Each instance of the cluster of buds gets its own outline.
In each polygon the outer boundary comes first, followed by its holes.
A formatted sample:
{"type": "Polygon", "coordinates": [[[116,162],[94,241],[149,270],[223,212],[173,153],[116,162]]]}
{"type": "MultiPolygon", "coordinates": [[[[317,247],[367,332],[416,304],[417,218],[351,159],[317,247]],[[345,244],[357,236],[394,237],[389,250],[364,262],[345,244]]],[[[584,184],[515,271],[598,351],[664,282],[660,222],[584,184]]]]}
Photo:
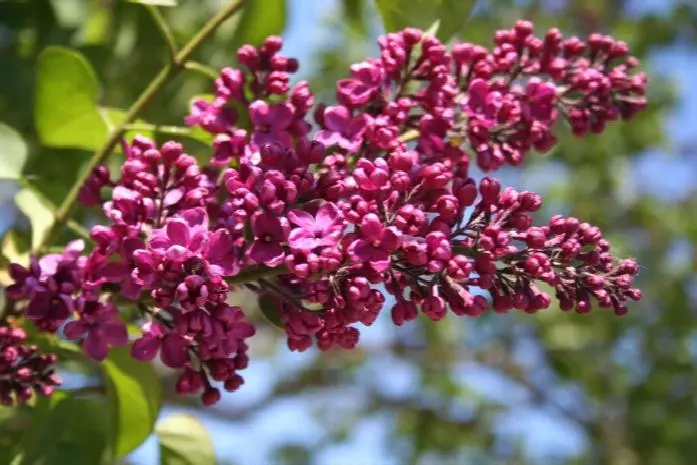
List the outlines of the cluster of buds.
{"type": "Polygon", "coordinates": [[[11,407],[15,402],[23,404],[33,397],[35,392],[44,396],[51,395],[55,387],[62,382],[52,368],[58,359],[54,354],[41,354],[36,346],[27,344],[27,336],[24,329],[4,326],[0,328],[0,404],[11,407]]]}
{"type": "Polygon", "coordinates": [[[506,164],[519,165],[530,150],[545,151],[555,144],[554,127],[559,119],[567,120],[577,137],[602,130],[609,121],[630,118],[645,106],[645,76],[631,71],[637,64],[624,43],[595,34],[585,42],[550,29],[543,39],[534,36],[531,23],[520,20],[513,29],[497,32],[494,49],[458,42],[449,50],[435,38],[413,28],[379,38],[380,56],[351,66],[351,77],[337,82],[337,105],[316,105],[306,81],[290,87],[290,74],[298,70],[298,62],[281,54],[282,39],[271,36],[258,48],[246,45],[237,52],[241,68],[224,68],[216,80],[213,100],[194,99],[185,122],[213,134],[211,160],[203,166],[174,141],[158,145],[140,136],[123,146],[126,159],[115,180],[102,166],[83,187],[79,198],[88,205],[101,204],[109,223],[91,229],[95,247],[84,256],[81,242],[71,243],[63,253],[33,259],[30,268],[12,267],[16,283],[7,292],[12,299],[29,301],[25,313],[41,330],[54,331],[62,326],[67,338],[81,340],[87,354],[101,361],[110,347],[129,342],[118,308],[126,302],[139,309],[143,333],[132,345],[132,356],[142,361],[158,358],[167,366],[181,371],[176,390],[183,394],[201,393],[204,404],[214,404],[221,396],[215,381],[231,392],[244,382],[239,372],[248,365],[247,340],[256,332],[239,308],[227,304],[228,293],[236,286],[245,286],[275,305],[291,350],[354,348],[361,337],[357,324],[371,325],[389,301],[393,323],[400,325],[420,315],[439,321],[448,314],[479,316],[489,308],[502,313],[515,309],[533,313],[550,307],[552,298],[543,288],[552,289],[562,309],[586,313],[595,305],[624,315],[627,299],[638,300],[641,292],[631,286],[638,267],[634,261],[616,259],[598,228],[575,218],[555,216],[545,225],[534,225],[532,214],[541,208],[540,195],[504,188],[492,176],[474,180],[471,163],[488,173],[506,164]],[[101,197],[103,186],[111,187],[110,199],[101,197]]]}

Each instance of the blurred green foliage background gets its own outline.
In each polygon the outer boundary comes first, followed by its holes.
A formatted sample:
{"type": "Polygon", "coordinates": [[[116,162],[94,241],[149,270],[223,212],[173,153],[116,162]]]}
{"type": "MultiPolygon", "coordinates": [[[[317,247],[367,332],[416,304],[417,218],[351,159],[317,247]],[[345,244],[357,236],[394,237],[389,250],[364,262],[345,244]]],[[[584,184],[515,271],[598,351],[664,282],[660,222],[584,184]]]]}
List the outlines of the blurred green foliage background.
{"type": "MultiPolygon", "coordinates": [[[[562,129],[558,148],[548,156],[531,156],[523,168],[501,173],[506,185],[540,191],[546,203],[539,220],[564,212],[600,226],[622,255],[636,257],[643,267],[638,280],[645,297],[622,319],[598,310],[582,317],[553,309],[536,315],[491,315],[459,321],[452,315],[437,325],[423,319],[406,327],[393,328],[387,317],[363,332],[366,341],[353,352],[290,354],[280,333],[266,323],[245,295],[238,298],[260,330],[253,344],[246,386],[213,409],[199,409],[196,401],[174,397],[171,374],[157,367],[165,383],[164,412],[190,411],[207,425],[220,463],[347,464],[410,463],[689,465],[697,460],[697,194],[694,129],[697,125],[697,6],[692,0],[481,0],[455,37],[489,45],[495,29],[509,27],[520,17],[535,21],[538,33],[553,25],[568,34],[608,33],[628,42],[650,74],[650,108],[629,124],[614,124],[602,135],[579,142],[562,129]]],[[[37,78],[37,56],[50,44],[75,48],[89,60],[101,85],[97,99],[102,107],[127,109],[164,65],[169,51],[146,8],[123,0],[0,0],[0,122],[15,129],[27,143],[29,155],[23,178],[54,204],[60,203],[91,154],[89,150],[49,148],[38,141],[35,108],[37,78]]],[[[283,33],[290,54],[302,58],[300,77],[309,80],[318,100],[331,101],[336,80],[346,75],[349,64],[376,52],[375,39],[383,27],[372,0],[256,0],[266,9],[255,18],[235,17],[197,52],[196,60],[215,68],[233,64],[241,36],[260,41],[267,33],[283,33]]],[[[181,125],[190,97],[211,91],[211,80],[202,73],[186,72],[177,77],[147,110],[142,120],[165,125],[181,125]]],[[[223,5],[223,0],[179,0],[176,7],[161,9],[179,44],[183,44],[223,5]]],[[[5,201],[1,219],[7,234],[2,250],[7,254],[9,239],[20,250],[29,244],[29,221],[12,203],[17,184],[7,179],[0,185],[5,201]]],[[[10,448],[27,425],[0,409],[0,447],[10,448]]],[[[74,421],[62,415],[60,425],[83,424],[73,435],[98,444],[100,435],[87,413],[74,421]]],[[[157,446],[152,440],[123,462],[155,463],[157,446]]],[[[51,463],[95,463],[65,446],[51,463]]],[[[208,154],[205,144],[187,138],[187,148],[204,159],[208,154]]],[[[95,213],[79,212],[78,220],[89,226],[95,213]]],[[[0,455],[0,463],[10,463],[11,455],[0,455]]],[[[114,154],[110,163],[118,166],[120,154],[114,154]]]]}

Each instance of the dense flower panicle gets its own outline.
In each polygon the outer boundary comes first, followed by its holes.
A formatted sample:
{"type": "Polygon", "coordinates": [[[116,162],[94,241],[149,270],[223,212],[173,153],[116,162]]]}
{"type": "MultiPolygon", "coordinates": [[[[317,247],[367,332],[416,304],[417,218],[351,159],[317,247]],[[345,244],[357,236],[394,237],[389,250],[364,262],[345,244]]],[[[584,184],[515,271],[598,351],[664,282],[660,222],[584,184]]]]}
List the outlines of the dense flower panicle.
{"type": "Polygon", "coordinates": [[[61,379],[54,371],[53,366],[58,358],[53,354],[40,354],[36,346],[27,344],[27,336],[24,329],[4,326],[0,328],[0,403],[5,406],[11,406],[16,403],[23,404],[33,397],[35,393],[45,396],[51,395],[54,389],[61,384],[61,379]]]}
{"type": "Polygon", "coordinates": [[[532,313],[549,308],[553,299],[543,289],[553,289],[561,309],[586,313],[595,305],[624,315],[627,301],[642,297],[632,282],[639,269],[635,261],[615,259],[600,229],[573,217],[554,216],[547,224],[535,225],[532,215],[543,203],[538,194],[504,187],[492,176],[476,180],[470,172],[473,165],[486,172],[522,163],[529,151],[548,151],[556,142],[556,122],[567,121],[576,136],[602,131],[609,122],[632,117],[645,106],[646,79],[623,43],[602,35],[591,35],[586,42],[551,29],[543,38],[534,37],[532,23],[520,20],[513,29],[496,32],[494,49],[458,42],[449,49],[436,39],[413,28],[379,38],[379,56],[351,66],[350,76],[337,82],[336,105],[316,104],[306,81],[290,86],[290,75],[298,70],[298,62],[281,54],[282,39],[270,36],[258,49],[247,44],[238,50],[239,68],[224,68],[215,82],[213,100],[194,99],[185,121],[210,133],[213,139],[209,163],[202,165],[174,141],[160,145],[140,136],[123,145],[125,160],[115,180],[100,166],[80,191],[80,200],[87,205],[102,203],[102,187],[112,188],[102,208],[111,224],[92,227],[93,250],[82,256],[82,243],[71,243],[63,253],[33,259],[28,269],[14,264],[8,297],[27,301],[26,316],[46,331],[63,326],[66,337],[81,341],[88,355],[101,361],[111,346],[126,344],[127,336],[112,297],[118,292],[141,310],[142,335],[132,344],[132,356],[142,361],[159,358],[164,365],[181,371],[176,387],[179,394],[199,394],[207,406],[221,399],[216,382],[233,392],[244,382],[239,372],[248,365],[247,341],[256,331],[239,309],[225,302],[233,284],[248,287],[276,306],[290,350],[354,348],[360,339],[358,325],[371,326],[388,300],[392,319],[397,326],[423,315],[437,321],[450,314],[477,317],[490,308],[500,313],[516,310],[532,313]]]}

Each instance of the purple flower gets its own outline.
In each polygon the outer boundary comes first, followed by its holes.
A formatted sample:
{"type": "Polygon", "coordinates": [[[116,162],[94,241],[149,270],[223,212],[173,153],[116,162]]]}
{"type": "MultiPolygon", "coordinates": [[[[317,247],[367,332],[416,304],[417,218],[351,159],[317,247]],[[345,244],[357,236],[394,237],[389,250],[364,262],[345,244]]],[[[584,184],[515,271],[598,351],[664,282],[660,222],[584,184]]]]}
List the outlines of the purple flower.
{"type": "Polygon", "coordinates": [[[133,294],[137,296],[142,288],[150,288],[154,284],[158,277],[157,272],[159,261],[155,254],[145,249],[138,249],[133,254],[133,259],[135,266],[131,273],[131,280],[137,290],[133,289],[133,294]]]}
{"type": "Polygon", "coordinates": [[[553,84],[544,82],[538,78],[532,78],[527,82],[526,93],[526,103],[523,107],[524,113],[531,118],[542,121],[550,121],[554,119],[556,115],[555,107],[556,99],[556,88],[553,84]]]}
{"type": "Polygon", "coordinates": [[[253,215],[251,223],[253,232],[255,239],[249,250],[249,256],[256,264],[263,264],[273,267],[280,265],[284,259],[284,253],[280,243],[286,240],[288,233],[288,228],[287,224],[282,224],[278,217],[267,213],[259,213],[253,215]]]}
{"type": "Polygon", "coordinates": [[[291,231],[288,241],[291,248],[298,251],[308,252],[318,247],[334,247],[338,242],[344,227],[340,218],[338,209],[334,203],[330,202],[326,202],[319,209],[314,218],[310,213],[300,210],[293,210],[288,213],[289,220],[298,227],[291,231]]]}
{"type": "Polygon", "coordinates": [[[80,301],[78,310],[80,314],[80,319],[67,323],[63,331],[66,337],[71,340],[76,340],[84,337],[83,346],[86,353],[92,358],[98,361],[104,360],[107,356],[109,346],[121,346],[127,344],[128,338],[126,327],[118,318],[116,308],[111,304],[107,304],[97,301],[80,301]]]}
{"type": "Polygon", "coordinates": [[[471,81],[468,90],[468,95],[467,108],[469,115],[486,121],[489,127],[495,125],[498,112],[502,105],[503,97],[501,92],[491,90],[489,84],[483,79],[475,79],[471,81]]]}
{"type": "Polygon", "coordinates": [[[389,167],[386,161],[380,157],[374,161],[375,162],[362,158],[356,163],[356,167],[353,171],[353,176],[359,188],[364,191],[374,191],[389,188],[389,167]]]}
{"type": "Polygon", "coordinates": [[[25,314],[27,318],[35,321],[39,320],[60,323],[69,317],[74,307],[73,299],[68,294],[56,293],[46,290],[39,290],[34,296],[27,307],[25,314]]]}
{"type": "Polygon", "coordinates": [[[172,333],[166,332],[165,328],[154,322],[149,322],[144,324],[142,328],[143,336],[134,341],[131,352],[133,358],[143,361],[152,361],[160,351],[160,358],[165,366],[172,368],[182,368],[189,362],[188,348],[191,342],[186,338],[176,333],[172,333]]]}
{"type": "Polygon", "coordinates": [[[49,254],[39,259],[32,257],[30,267],[26,268],[16,264],[10,265],[10,272],[15,282],[7,288],[6,293],[8,297],[15,300],[24,299],[30,299],[25,316],[41,326],[45,323],[53,330],[69,317],[74,308],[72,294],[78,291],[83,285],[86,257],[81,255],[85,241],[78,240],[69,242],[62,254],[49,254]]]}
{"type": "Polygon", "coordinates": [[[211,164],[218,167],[223,167],[228,165],[234,158],[239,157],[244,153],[247,140],[247,132],[243,129],[234,129],[228,133],[217,135],[213,143],[214,154],[211,160],[211,164]]]}
{"type": "Polygon", "coordinates": [[[196,98],[191,101],[190,108],[190,114],[183,119],[188,126],[198,126],[211,133],[223,133],[233,129],[237,118],[237,114],[234,109],[222,105],[214,104],[200,98],[196,98]]]}
{"type": "Polygon", "coordinates": [[[258,100],[249,105],[249,112],[251,121],[254,126],[254,131],[252,135],[252,143],[258,147],[275,142],[280,143],[286,147],[290,148],[292,143],[291,137],[288,131],[289,127],[293,121],[294,110],[292,105],[288,103],[269,104],[260,100],[258,100]]]}
{"type": "Polygon", "coordinates": [[[396,228],[392,227],[385,228],[376,214],[370,213],[363,217],[360,226],[360,237],[354,240],[349,244],[348,251],[349,255],[356,261],[368,262],[373,269],[378,272],[382,272],[388,269],[390,265],[390,254],[394,252],[400,248],[402,241],[402,235],[396,228]]]}
{"type": "Polygon", "coordinates": [[[208,216],[203,208],[195,208],[181,213],[179,217],[171,218],[164,227],[153,231],[149,247],[155,253],[171,261],[181,263],[200,253],[204,246],[207,236],[208,216]]]}
{"type": "Polygon", "coordinates": [[[383,71],[381,67],[375,64],[368,62],[351,65],[352,78],[338,81],[337,86],[337,95],[340,102],[345,105],[355,108],[366,104],[380,92],[380,86],[383,76],[383,71]]]}
{"type": "Polygon", "coordinates": [[[85,274],[83,286],[83,293],[97,297],[101,286],[106,283],[119,283],[129,275],[129,269],[127,264],[124,260],[116,261],[109,261],[108,256],[101,253],[96,248],[90,255],[87,260],[85,268],[85,274]]]}
{"type": "Polygon", "coordinates": [[[227,229],[218,229],[209,236],[204,256],[208,264],[208,272],[215,275],[224,276],[232,276],[237,274],[240,270],[238,247],[235,244],[235,240],[227,229]]]}
{"type": "Polygon", "coordinates": [[[363,113],[352,117],[349,109],[343,106],[330,106],[325,109],[324,116],[324,126],[327,128],[317,132],[315,139],[328,147],[332,145],[337,145],[348,152],[353,153],[357,152],[363,142],[363,136],[368,126],[369,120],[369,116],[363,113]]]}

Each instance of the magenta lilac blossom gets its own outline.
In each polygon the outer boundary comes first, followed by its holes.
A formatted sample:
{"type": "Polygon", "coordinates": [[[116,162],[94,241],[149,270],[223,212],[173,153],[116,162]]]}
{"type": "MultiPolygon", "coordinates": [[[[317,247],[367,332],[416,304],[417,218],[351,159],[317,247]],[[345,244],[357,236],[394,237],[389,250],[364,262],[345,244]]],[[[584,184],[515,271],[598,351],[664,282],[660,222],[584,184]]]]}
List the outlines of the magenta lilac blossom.
{"type": "MultiPolygon", "coordinates": [[[[469,43],[444,44],[415,28],[384,35],[378,40],[379,56],[352,65],[346,78],[336,82],[336,105],[317,104],[306,81],[290,84],[299,62],[282,54],[282,39],[270,36],[260,47],[245,45],[236,54],[241,68],[224,68],[213,85],[214,98],[193,100],[185,123],[209,133],[213,142],[204,164],[174,140],[160,145],[139,135],[123,145],[124,159],[118,174],[98,167],[78,195],[85,206],[101,205],[106,221],[90,230],[94,244],[87,254],[81,240],[68,244],[63,252],[32,258],[28,266],[12,265],[7,297],[22,304],[25,317],[41,331],[58,331],[81,344],[87,355],[99,361],[107,358],[111,347],[127,345],[126,316],[135,313],[142,332],[131,344],[131,356],[140,361],[158,360],[178,372],[177,393],[199,395],[206,406],[219,401],[222,389],[235,392],[244,382],[241,374],[248,364],[249,340],[256,332],[241,308],[228,304],[229,293],[240,286],[255,292],[275,309],[291,350],[354,348],[360,342],[360,326],[371,326],[381,311],[388,311],[396,326],[419,318],[477,317],[488,311],[534,313],[548,309],[555,298],[562,310],[584,314],[598,307],[622,316],[642,294],[633,284],[639,268],[634,260],[617,258],[599,228],[574,217],[557,215],[540,224],[534,221],[543,201],[537,193],[502,186],[492,173],[505,165],[520,166],[531,153],[550,151],[565,122],[576,137],[602,132],[608,124],[630,119],[646,106],[646,78],[623,42],[594,33],[586,41],[552,30],[537,38],[529,21],[518,21],[512,29],[496,32],[492,49],[469,43]]],[[[34,388],[47,395],[58,382],[49,365],[56,360],[23,347],[24,333],[0,327],[1,401],[6,404],[28,400],[34,388]]]]}

